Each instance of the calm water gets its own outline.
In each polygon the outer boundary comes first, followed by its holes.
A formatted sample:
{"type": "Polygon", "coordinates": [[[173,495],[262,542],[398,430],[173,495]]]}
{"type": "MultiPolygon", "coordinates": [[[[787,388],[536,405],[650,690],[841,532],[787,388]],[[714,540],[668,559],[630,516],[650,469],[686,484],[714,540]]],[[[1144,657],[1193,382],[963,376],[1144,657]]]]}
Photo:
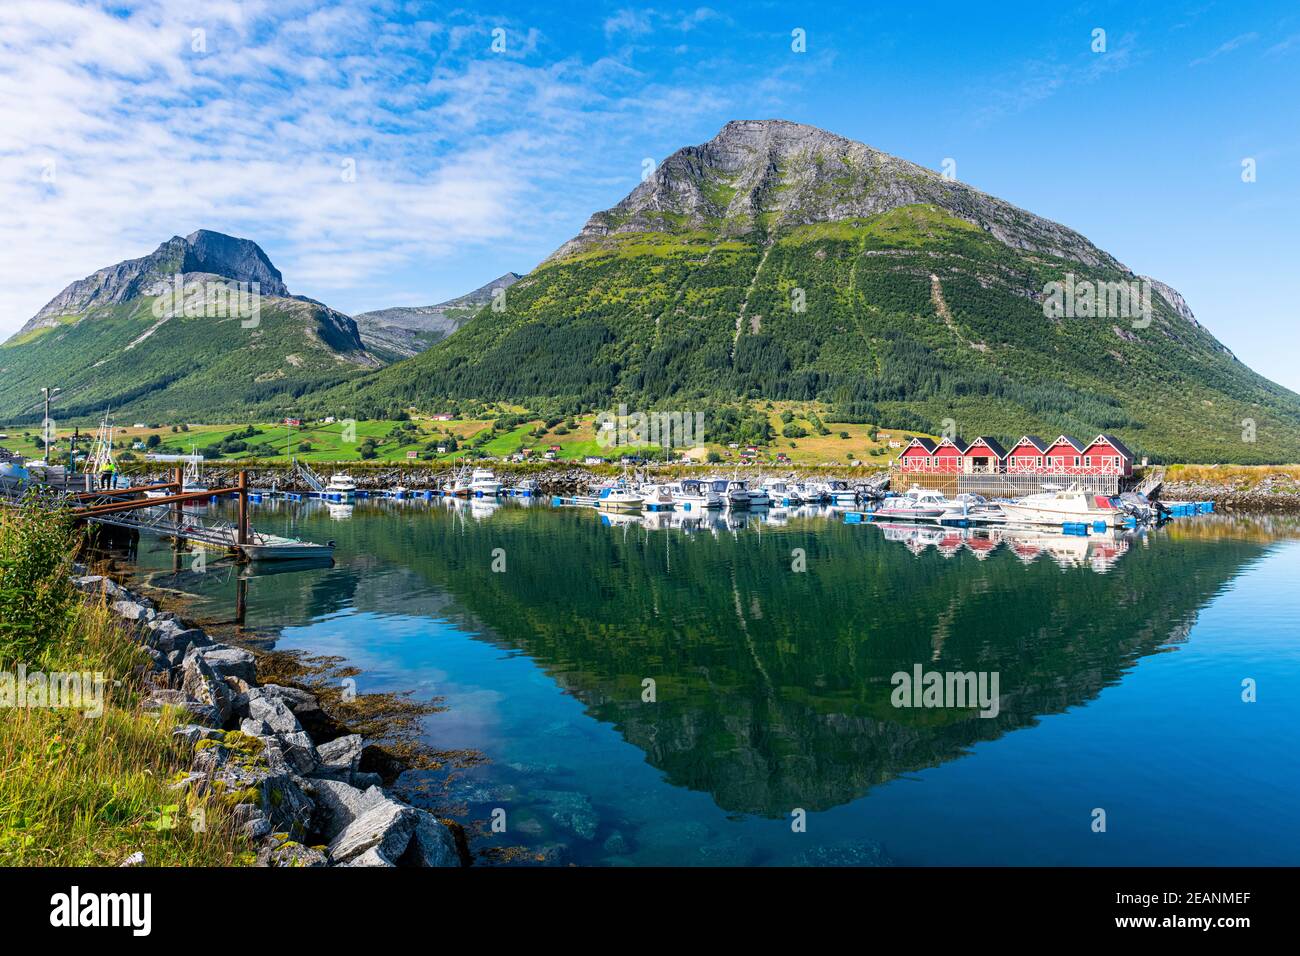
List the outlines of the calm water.
{"type": "MultiPolygon", "coordinates": [[[[1294,733],[1300,719],[1300,531],[1285,519],[1191,518],[1133,538],[1026,535],[1011,539],[845,524],[834,516],[779,512],[747,519],[615,518],[542,504],[362,501],[352,508],[311,503],[258,506],[258,528],[339,542],[336,566],[250,578],[247,628],[276,636],[278,647],[342,655],[363,670],[358,688],[443,696],[449,710],[426,718],[427,740],[438,748],[478,748],[490,761],[452,780],[446,804],[469,822],[505,809],[507,833],[480,837],[474,846],[522,846],[552,862],[621,865],[849,863],[950,864],[1300,864],[1300,779],[1294,733]],[[925,670],[998,673],[1001,712],[988,719],[967,708],[903,709],[891,705],[891,674],[925,670]],[[1092,832],[1094,807],[1106,812],[1106,833],[1092,832]],[[1258,702],[1241,701],[1246,678],[1256,681],[1258,702]],[[806,810],[806,833],[791,829],[794,810],[806,810]],[[645,680],[653,680],[656,701],[642,700],[645,680]]],[[[146,538],[139,559],[144,577],[197,594],[206,613],[231,615],[237,571],[212,563],[205,574],[170,575],[169,546],[146,538]]]]}

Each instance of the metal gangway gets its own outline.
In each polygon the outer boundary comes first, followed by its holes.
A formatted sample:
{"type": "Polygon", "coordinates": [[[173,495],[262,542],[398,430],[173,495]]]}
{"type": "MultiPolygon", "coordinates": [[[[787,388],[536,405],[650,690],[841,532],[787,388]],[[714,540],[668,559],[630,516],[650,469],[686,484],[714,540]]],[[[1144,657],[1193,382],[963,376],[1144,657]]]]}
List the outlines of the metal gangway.
{"type": "Polygon", "coordinates": [[[310,466],[294,457],[291,461],[291,475],[297,475],[309,489],[317,493],[325,492],[326,482],[310,466]]]}
{"type": "Polygon", "coordinates": [[[1151,499],[1157,497],[1164,481],[1165,471],[1164,467],[1156,467],[1149,472],[1136,487],[1135,491],[1151,499]]]}

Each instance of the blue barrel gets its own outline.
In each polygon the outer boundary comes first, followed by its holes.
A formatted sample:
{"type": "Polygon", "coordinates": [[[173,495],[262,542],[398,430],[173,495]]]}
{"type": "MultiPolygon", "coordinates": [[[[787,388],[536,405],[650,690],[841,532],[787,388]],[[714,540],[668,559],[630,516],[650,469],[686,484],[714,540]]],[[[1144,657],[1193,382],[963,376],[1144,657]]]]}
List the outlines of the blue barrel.
{"type": "Polygon", "coordinates": [[[845,524],[855,524],[862,523],[863,517],[860,513],[854,512],[847,512],[844,517],[845,524]]]}
{"type": "Polygon", "coordinates": [[[1107,529],[1106,521],[1101,520],[1097,520],[1093,522],[1093,531],[1097,533],[1104,533],[1107,529]]]}
{"type": "Polygon", "coordinates": [[[1064,534],[1079,536],[1087,536],[1088,532],[1088,527],[1086,523],[1080,522],[1064,522],[1062,525],[1062,530],[1064,534]]]}

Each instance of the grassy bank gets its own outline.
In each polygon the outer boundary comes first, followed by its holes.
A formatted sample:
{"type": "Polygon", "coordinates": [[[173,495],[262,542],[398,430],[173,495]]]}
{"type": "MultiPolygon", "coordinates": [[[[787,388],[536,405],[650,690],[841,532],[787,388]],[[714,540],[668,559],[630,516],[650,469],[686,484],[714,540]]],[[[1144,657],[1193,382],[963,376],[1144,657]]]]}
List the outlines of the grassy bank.
{"type": "Polygon", "coordinates": [[[15,698],[0,702],[0,738],[0,866],[117,865],[138,851],[149,866],[229,865],[253,862],[251,848],[234,833],[226,806],[212,799],[185,805],[168,786],[189,767],[190,754],[172,742],[171,729],[187,720],[183,712],[164,709],[160,715],[145,709],[147,656],[101,600],[85,601],[68,583],[77,535],[61,513],[36,501],[21,509],[0,509],[0,675],[9,675],[4,686],[13,694],[21,667],[27,673],[103,675],[102,708],[84,697],[78,707],[19,706],[15,698]]]}

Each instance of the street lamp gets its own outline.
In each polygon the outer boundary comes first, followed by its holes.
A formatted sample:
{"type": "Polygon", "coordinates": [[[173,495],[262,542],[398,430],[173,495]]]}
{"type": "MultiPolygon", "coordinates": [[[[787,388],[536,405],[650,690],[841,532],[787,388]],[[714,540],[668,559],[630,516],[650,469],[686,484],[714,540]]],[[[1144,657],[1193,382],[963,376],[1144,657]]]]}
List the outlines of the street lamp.
{"type": "Polygon", "coordinates": [[[43,428],[45,452],[45,461],[48,466],[50,462],[50,403],[53,395],[61,391],[60,387],[47,387],[41,389],[44,400],[44,413],[43,428]]]}

